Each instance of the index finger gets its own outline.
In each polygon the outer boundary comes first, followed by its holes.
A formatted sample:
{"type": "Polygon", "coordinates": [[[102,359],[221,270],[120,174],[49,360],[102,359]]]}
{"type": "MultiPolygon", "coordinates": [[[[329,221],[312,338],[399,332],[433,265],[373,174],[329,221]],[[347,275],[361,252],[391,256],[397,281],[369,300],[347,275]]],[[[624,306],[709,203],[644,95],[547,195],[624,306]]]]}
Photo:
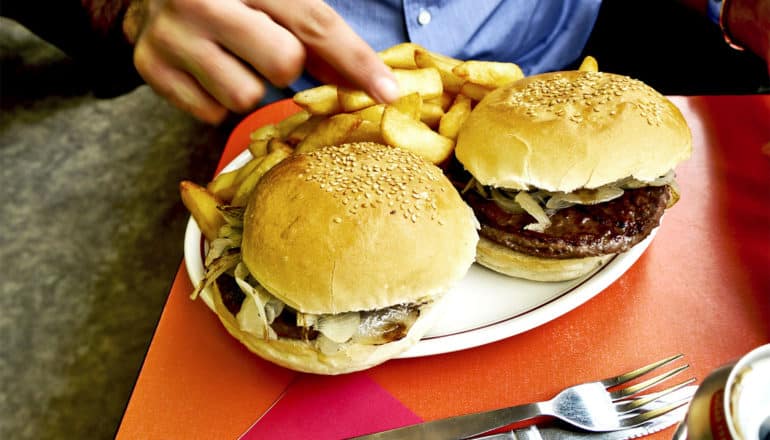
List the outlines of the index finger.
{"type": "Polygon", "coordinates": [[[390,102],[398,98],[398,87],[391,71],[381,60],[373,49],[329,6],[321,0],[296,0],[288,8],[285,0],[246,0],[247,4],[263,11],[289,30],[304,44],[353,85],[365,91],[380,102],[390,102]]]}

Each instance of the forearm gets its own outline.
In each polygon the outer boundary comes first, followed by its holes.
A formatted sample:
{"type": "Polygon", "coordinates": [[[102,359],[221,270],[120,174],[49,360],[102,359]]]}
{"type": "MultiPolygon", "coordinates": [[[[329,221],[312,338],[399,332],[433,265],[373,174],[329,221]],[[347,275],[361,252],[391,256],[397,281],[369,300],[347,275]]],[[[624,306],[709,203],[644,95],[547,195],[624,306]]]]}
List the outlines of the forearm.
{"type": "Polygon", "coordinates": [[[132,0],[12,0],[3,3],[2,14],[18,21],[34,33],[60,49],[85,66],[88,73],[94,76],[94,87],[98,94],[112,95],[126,91],[141,83],[132,63],[133,43],[124,29],[124,20],[132,0]]]}

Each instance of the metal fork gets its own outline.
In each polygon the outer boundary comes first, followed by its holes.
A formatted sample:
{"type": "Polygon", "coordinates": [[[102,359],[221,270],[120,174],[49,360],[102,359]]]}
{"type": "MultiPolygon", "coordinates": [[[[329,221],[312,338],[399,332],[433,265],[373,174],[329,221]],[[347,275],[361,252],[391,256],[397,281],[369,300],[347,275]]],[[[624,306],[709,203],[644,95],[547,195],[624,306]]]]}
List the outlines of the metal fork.
{"type": "Polygon", "coordinates": [[[459,439],[475,436],[517,422],[541,416],[552,416],[579,428],[590,431],[610,431],[638,426],[656,417],[667,413],[688,403],[689,398],[661,405],[654,403],[656,399],[682,388],[693,382],[693,378],[663,390],[642,396],[638,394],[657,385],[688,368],[689,364],[681,366],[647,380],[618,389],[619,385],[624,385],[683,357],[679,354],[626,373],[599,381],[580,384],[567,388],[548,401],[519,405],[480,413],[470,414],[433,421],[363,436],[357,439],[459,439]]]}

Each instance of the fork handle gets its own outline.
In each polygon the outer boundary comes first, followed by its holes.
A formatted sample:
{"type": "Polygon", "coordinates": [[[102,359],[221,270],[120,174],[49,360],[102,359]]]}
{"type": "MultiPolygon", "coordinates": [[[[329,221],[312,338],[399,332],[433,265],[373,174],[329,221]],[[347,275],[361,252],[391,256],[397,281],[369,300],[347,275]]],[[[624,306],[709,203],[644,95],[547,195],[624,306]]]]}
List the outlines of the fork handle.
{"type": "Polygon", "coordinates": [[[551,414],[548,402],[538,402],[493,410],[484,412],[469,414],[431,421],[354,438],[361,440],[378,440],[401,439],[405,440],[430,439],[444,440],[449,438],[461,439],[481,434],[513,423],[530,419],[538,416],[551,414]]]}

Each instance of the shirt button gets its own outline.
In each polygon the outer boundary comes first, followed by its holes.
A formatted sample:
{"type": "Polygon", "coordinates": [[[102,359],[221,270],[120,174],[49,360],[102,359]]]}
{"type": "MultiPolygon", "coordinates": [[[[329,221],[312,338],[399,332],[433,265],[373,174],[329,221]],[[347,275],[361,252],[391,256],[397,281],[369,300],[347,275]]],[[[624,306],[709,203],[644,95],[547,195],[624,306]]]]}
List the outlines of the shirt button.
{"type": "Polygon", "coordinates": [[[418,15],[417,20],[420,25],[424,26],[430,23],[432,17],[430,13],[430,12],[425,9],[421,9],[418,15]]]}

